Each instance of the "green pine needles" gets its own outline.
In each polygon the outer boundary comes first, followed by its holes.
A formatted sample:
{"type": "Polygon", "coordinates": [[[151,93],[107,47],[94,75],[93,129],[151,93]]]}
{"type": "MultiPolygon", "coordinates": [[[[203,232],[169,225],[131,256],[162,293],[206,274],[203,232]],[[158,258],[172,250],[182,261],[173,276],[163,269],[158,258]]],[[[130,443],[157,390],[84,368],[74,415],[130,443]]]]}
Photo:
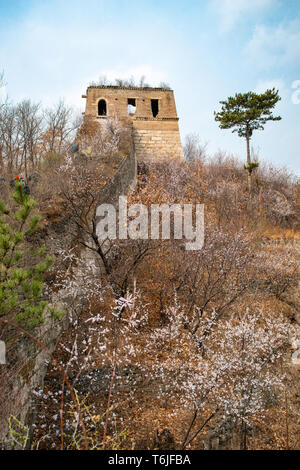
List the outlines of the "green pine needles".
{"type": "Polygon", "coordinates": [[[259,167],[259,163],[257,162],[251,162],[247,165],[244,165],[244,169],[248,171],[250,175],[253,171],[254,170],[259,167]]]}
{"type": "MultiPolygon", "coordinates": [[[[44,275],[49,269],[53,262],[53,258],[45,254],[45,245],[33,252],[26,251],[26,237],[34,232],[39,221],[39,216],[31,215],[36,203],[30,196],[26,194],[22,185],[17,183],[11,197],[13,201],[13,207],[11,211],[0,199],[0,317],[12,320],[28,328],[32,328],[43,322],[45,317],[45,310],[49,303],[41,298],[45,286],[44,275]]],[[[49,308],[49,313],[57,318],[61,318],[64,312],[49,308]]]]}
{"type": "Polygon", "coordinates": [[[277,121],[281,120],[281,116],[273,116],[272,111],[276,105],[281,99],[278,91],[273,88],[261,94],[257,94],[253,92],[243,93],[237,93],[234,97],[230,97],[225,101],[219,101],[222,106],[220,113],[214,112],[215,120],[219,122],[220,129],[233,129],[232,132],[237,132],[238,136],[246,138],[247,148],[247,166],[244,167],[251,173],[258,165],[253,166],[250,154],[250,140],[255,130],[263,130],[265,125],[269,121],[277,121]]]}

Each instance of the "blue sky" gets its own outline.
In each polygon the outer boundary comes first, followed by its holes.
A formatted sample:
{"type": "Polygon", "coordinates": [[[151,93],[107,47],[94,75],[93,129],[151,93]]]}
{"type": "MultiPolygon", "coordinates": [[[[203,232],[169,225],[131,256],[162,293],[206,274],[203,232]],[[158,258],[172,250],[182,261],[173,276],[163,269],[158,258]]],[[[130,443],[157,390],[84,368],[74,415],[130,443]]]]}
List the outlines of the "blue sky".
{"type": "Polygon", "coordinates": [[[219,129],[212,112],[219,109],[219,101],[237,92],[255,91],[261,92],[272,86],[279,88],[282,100],[275,110],[284,118],[280,122],[268,123],[264,131],[254,133],[252,145],[259,157],[277,165],[284,165],[300,174],[299,128],[300,124],[300,0],[125,0],[0,0],[0,70],[4,68],[7,85],[6,91],[13,100],[28,98],[48,105],[64,97],[67,102],[83,111],[85,102],[81,97],[89,83],[102,75],[112,78],[145,75],[148,82],[155,84],[165,80],[174,88],[182,138],[188,133],[198,133],[211,155],[221,149],[245,159],[245,142],[235,134],[219,129]]]}

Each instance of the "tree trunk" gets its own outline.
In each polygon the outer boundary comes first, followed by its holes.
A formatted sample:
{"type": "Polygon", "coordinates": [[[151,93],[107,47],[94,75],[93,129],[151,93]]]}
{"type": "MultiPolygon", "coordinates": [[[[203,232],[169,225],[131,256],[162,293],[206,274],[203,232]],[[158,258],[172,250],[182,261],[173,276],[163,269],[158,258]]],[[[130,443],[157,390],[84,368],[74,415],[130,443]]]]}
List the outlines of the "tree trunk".
{"type": "MultiPolygon", "coordinates": [[[[251,163],[250,144],[250,140],[249,129],[247,125],[246,130],[246,134],[247,152],[247,164],[248,168],[251,163]]],[[[248,169],[248,186],[250,196],[252,192],[252,186],[251,171],[252,170],[248,169]]]]}
{"type": "Polygon", "coordinates": [[[241,440],[240,449],[243,450],[247,450],[247,426],[245,422],[246,421],[242,421],[241,434],[241,440]]]}
{"type": "Polygon", "coordinates": [[[2,151],[0,148],[0,167],[1,173],[3,172],[4,168],[4,160],[2,151]]]}
{"type": "Polygon", "coordinates": [[[251,162],[250,147],[250,140],[249,129],[247,125],[246,131],[246,135],[247,149],[247,164],[248,166],[251,162]]]}

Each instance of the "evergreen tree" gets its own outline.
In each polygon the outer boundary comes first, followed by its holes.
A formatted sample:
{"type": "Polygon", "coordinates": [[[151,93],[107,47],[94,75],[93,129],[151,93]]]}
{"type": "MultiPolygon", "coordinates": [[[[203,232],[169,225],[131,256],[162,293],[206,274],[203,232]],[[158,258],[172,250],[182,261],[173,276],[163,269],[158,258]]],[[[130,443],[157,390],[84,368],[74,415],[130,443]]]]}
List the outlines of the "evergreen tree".
{"type": "MultiPolygon", "coordinates": [[[[11,211],[4,202],[0,200],[0,317],[13,320],[29,328],[34,327],[44,321],[44,312],[49,302],[41,299],[44,286],[44,275],[53,263],[53,258],[45,254],[45,246],[31,253],[25,239],[36,229],[39,219],[38,215],[31,215],[36,202],[25,192],[22,184],[17,183],[12,198],[13,202],[11,211]]],[[[64,313],[51,308],[49,312],[55,316],[59,317],[64,313]]]]}
{"type": "Polygon", "coordinates": [[[264,94],[257,94],[253,92],[249,92],[244,94],[238,93],[234,97],[230,97],[225,101],[220,101],[222,107],[220,112],[214,113],[216,121],[220,122],[219,127],[222,129],[228,129],[233,128],[233,132],[237,132],[240,137],[246,138],[247,148],[247,166],[245,166],[250,176],[254,168],[259,165],[255,162],[251,162],[250,147],[250,140],[254,130],[263,130],[265,124],[269,121],[276,121],[281,120],[281,116],[273,116],[272,110],[280,99],[278,94],[278,90],[272,89],[268,89],[264,94]]]}

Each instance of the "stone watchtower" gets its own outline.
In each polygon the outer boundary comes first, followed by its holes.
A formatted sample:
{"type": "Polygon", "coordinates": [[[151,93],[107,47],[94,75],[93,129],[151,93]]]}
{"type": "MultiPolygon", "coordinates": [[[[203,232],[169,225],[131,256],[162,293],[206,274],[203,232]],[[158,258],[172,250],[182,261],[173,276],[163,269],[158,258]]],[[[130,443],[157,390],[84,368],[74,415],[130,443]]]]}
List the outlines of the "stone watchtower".
{"type": "Polygon", "coordinates": [[[86,93],[82,98],[86,98],[86,105],[85,116],[89,116],[94,118],[100,122],[110,117],[118,117],[121,122],[129,119],[132,123],[136,154],[139,160],[168,157],[183,158],[182,147],[180,137],[174,94],[172,90],[165,88],[139,87],[131,86],[126,87],[118,86],[104,86],[89,86],[86,93]]]}

